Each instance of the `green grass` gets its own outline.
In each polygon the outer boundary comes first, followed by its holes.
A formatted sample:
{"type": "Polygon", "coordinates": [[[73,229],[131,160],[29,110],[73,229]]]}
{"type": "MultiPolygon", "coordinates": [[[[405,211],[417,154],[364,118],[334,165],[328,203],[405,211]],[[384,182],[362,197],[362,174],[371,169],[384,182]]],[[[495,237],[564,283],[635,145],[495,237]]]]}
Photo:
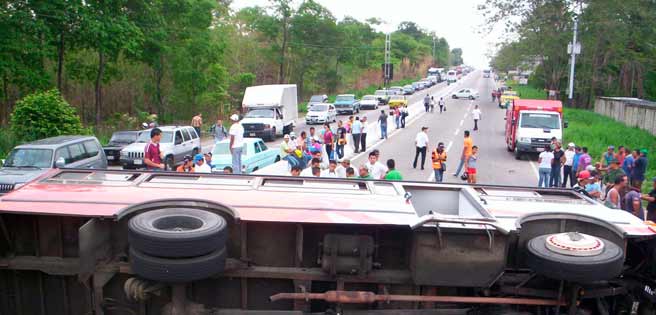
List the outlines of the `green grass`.
{"type": "Polygon", "coordinates": [[[507,81],[505,85],[511,86],[513,90],[517,91],[522,99],[546,99],[547,96],[545,91],[536,88],[528,85],[520,85],[513,81],[507,81]]]}
{"type": "Polygon", "coordinates": [[[564,143],[574,142],[576,145],[588,147],[590,154],[595,161],[600,161],[602,155],[610,144],[616,147],[622,145],[631,149],[638,149],[645,148],[649,151],[648,158],[649,162],[645,181],[643,184],[642,191],[647,192],[651,190],[652,185],[651,180],[656,174],[656,138],[648,132],[638,128],[626,126],[625,124],[587,110],[567,108],[564,108],[564,114],[565,118],[569,123],[569,127],[564,130],[564,143]]]}

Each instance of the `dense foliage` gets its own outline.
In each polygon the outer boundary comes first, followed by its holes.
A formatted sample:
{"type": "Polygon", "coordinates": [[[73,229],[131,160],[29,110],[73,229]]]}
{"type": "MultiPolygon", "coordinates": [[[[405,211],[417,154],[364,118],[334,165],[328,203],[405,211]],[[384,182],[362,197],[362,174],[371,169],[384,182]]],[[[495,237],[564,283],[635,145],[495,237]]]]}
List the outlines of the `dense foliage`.
{"type": "Polygon", "coordinates": [[[61,96],[57,90],[50,90],[29,95],[19,101],[16,105],[11,117],[11,130],[19,141],[31,141],[48,137],[63,135],[80,134],[83,130],[80,119],[74,108],[69,105],[61,96]]]}
{"type": "Polygon", "coordinates": [[[578,16],[579,24],[577,41],[581,43],[582,49],[581,54],[577,56],[574,94],[578,103],[583,106],[590,106],[596,96],[631,96],[656,100],[656,2],[637,0],[555,0],[551,1],[535,0],[486,0],[485,4],[480,7],[491,27],[505,25],[509,33],[518,35],[510,37],[500,48],[491,63],[494,68],[504,71],[519,68],[525,70],[532,69],[537,65],[533,80],[542,87],[561,91],[561,96],[566,94],[569,71],[569,57],[566,46],[572,41],[573,22],[578,16]]]}
{"type": "MultiPolygon", "coordinates": [[[[381,22],[373,18],[362,22],[349,17],[337,20],[328,9],[311,0],[270,0],[269,6],[232,9],[229,0],[56,0],[42,1],[10,0],[0,5],[0,77],[1,120],[4,124],[16,101],[35,91],[57,88],[68,101],[80,110],[83,121],[98,125],[119,113],[136,117],[142,112],[157,113],[162,122],[189,118],[194,113],[201,111],[207,114],[226,113],[239,107],[244,88],[252,84],[296,83],[302,98],[317,92],[328,93],[380,84],[385,35],[377,29],[381,22]]],[[[460,50],[450,48],[447,41],[411,22],[403,22],[392,35],[392,60],[395,65],[395,79],[420,76],[431,66],[448,66],[452,58],[462,63],[460,50]]]]}

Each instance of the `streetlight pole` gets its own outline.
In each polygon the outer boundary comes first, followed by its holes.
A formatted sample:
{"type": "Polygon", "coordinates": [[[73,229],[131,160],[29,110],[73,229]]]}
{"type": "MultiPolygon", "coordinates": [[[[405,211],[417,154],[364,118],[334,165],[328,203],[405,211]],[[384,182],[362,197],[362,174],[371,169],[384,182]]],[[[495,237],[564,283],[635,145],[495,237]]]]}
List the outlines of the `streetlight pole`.
{"type": "Polygon", "coordinates": [[[391,67],[391,34],[387,32],[385,42],[385,56],[384,54],[385,59],[384,61],[385,65],[384,70],[384,84],[386,88],[389,84],[391,77],[391,73],[392,69],[390,69],[391,67]]]}
{"type": "Polygon", "coordinates": [[[568,103],[571,107],[573,104],[573,97],[574,83],[575,71],[576,55],[580,53],[580,45],[577,41],[578,20],[579,16],[577,12],[574,19],[573,38],[572,44],[568,45],[568,51],[571,55],[570,67],[568,103]]]}

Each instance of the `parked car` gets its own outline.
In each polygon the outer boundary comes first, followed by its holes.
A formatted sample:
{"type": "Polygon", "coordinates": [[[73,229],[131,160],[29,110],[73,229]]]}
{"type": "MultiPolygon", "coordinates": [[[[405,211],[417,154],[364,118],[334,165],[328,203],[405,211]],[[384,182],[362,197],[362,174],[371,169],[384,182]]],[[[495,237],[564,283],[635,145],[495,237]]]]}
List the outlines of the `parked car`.
{"type": "Polygon", "coordinates": [[[127,146],[137,141],[139,134],[143,131],[138,131],[118,131],[113,133],[107,145],[103,147],[108,163],[109,164],[120,164],[120,151],[127,146]]]}
{"type": "Polygon", "coordinates": [[[408,102],[405,96],[403,95],[395,95],[390,98],[389,106],[390,108],[394,108],[408,105],[408,102]]]}
{"type": "Polygon", "coordinates": [[[306,124],[310,125],[311,124],[322,124],[328,122],[336,122],[336,117],[337,113],[333,104],[325,103],[316,103],[312,107],[308,109],[308,113],[305,117],[306,124]]]}
{"type": "Polygon", "coordinates": [[[103,169],[107,167],[107,160],[98,140],[92,136],[58,136],[35,141],[17,146],[9,153],[0,170],[0,195],[22,186],[26,183],[38,177],[53,168],[90,168],[103,169]]]}
{"type": "Polygon", "coordinates": [[[403,87],[403,88],[404,95],[412,95],[415,91],[415,90],[412,85],[407,85],[403,87]]]}
{"type": "Polygon", "coordinates": [[[388,90],[377,90],[374,95],[376,96],[379,101],[379,105],[387,105],[388,101],[389,103],[390,93],[388,90]]]}
{"type": "Polygon", "coordinates": [[[376,95],[364,95],[360,101],[360,108],[364,110],[365,109],[377,109],[379,105],[379,101],[376,95]]]}
{"type": "Polygon", "coordinates": [[[452,99],[457,99],[464,98],[473,100],[478,98],[479,97],[479,93],[475,90],[471,89],[462,89],[452,94],[452,99]]]}
{"type": "Polygon", "coordinates": [[[312,95],[310,99],[307,104],[307,108],[309,109],[311,107],[316,104],[323,103],[327,103],[328,101],[328,96],[324,94],[325,95],[312,95]]]}
{"type": "Polygon", "coordinates": [[[412,85],[415,91],[418,91],[424,89],[424,87],[418,80],[417,82],[413,82],[412,85]]]}
{"type": "Polygon", "coordinates": [[[360,112],[360,103],[357,99],[354,94],[342,94],[337,96],[334,105],[337,111],[337,114],[352,114],[360,112]]]}
{"type": "MultiPolygon", "coordinates": [[[[176,166],[182,162],[185,155],[194,155],[201,152],[201,142],[199,137],[194,128],[190,126],[162,126],[158,127],[162,132],[162,136],[160,142],[160,148],[163,158],[163,162],[166,166],[167,170],[175,170],[176,166]]],[[[145,148],[150,141],[150,129],[143,131],[139,136],[136,142],[129,145],[120,151],[120,161],[123,168],[128,169],[145,168],[144,162],[145,148]]]]}
{"type": "MultiPolygon", "coordinates": [[[[263,168],[281,160],[278,149],[269,149],[261,138],[245,138],[242,153],[242,173],[249,173],[263,168]]],[[[213,172],[222,172],[224,167],[228,166],[232,166],[232,157],[229,146],[230,146],[230,139],[226,139],[217,143],[212,150],[212,156],[213,172]]]]}

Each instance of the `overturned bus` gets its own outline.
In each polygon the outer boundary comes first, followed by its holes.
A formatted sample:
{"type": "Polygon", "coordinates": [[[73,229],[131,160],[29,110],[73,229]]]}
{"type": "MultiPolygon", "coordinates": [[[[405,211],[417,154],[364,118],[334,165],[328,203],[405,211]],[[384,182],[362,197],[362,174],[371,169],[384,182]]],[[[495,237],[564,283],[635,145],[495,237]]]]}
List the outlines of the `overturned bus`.
{"type": "Polygon", "coordinates": [[[263,176],[165,173],[159,172],[64,169],[52,171],[0,199],[0,314],[420,314],[654,314],[654,228],[627,212],[610,209],[571,190],[494,186],[263,176]]]}

